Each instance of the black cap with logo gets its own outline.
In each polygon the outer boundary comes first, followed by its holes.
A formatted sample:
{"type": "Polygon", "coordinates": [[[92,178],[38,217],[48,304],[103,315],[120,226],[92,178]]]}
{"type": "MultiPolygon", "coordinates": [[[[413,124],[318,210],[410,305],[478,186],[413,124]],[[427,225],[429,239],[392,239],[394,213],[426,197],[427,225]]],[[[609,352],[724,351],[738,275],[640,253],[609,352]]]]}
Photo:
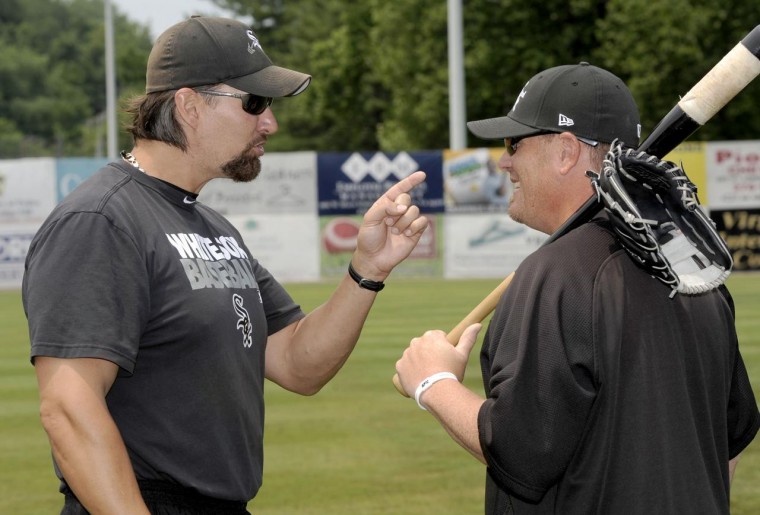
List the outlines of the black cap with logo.
{"type": "Polygon", "coordinates": [[[224,83],[240,90],[260,96],[269,97],[295,96],[305,90],[311,80],[311,75],[273,65],[252,30],[246,24],[228,18],[194,16],[169,28],[159,36],[149,56],[146,77],[146,93],[224,83]]]}
{"type": "Polygon", "coordinates": [[[576,65],[566,65],[550,68],[537,74],[528,81],[517,98],[512,108],[506,116],[468,122],[467,126],[474,135],[484,139],[499,139],[521,137],[543,132],[570,132],[579,137],[610,144],[615,139],[621,139],[627,146],[638,147],[641,130],[639,112],[633,96],[621,79],[604,69],[583,62],[576,65]]]}

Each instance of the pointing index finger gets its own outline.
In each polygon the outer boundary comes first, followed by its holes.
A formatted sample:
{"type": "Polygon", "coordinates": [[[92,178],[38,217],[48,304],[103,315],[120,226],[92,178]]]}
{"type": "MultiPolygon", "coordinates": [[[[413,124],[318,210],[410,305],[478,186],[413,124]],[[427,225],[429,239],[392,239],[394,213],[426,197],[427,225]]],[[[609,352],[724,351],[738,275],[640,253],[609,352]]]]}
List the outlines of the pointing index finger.
{"type": "Polygon", "coordinates": [[[426,176],[425,172],[417,171],[395,184],[386,191],[385,195],[390,201],[395,201],[399,195],[410,192],[415,187],[425,181],[426,176]]]}

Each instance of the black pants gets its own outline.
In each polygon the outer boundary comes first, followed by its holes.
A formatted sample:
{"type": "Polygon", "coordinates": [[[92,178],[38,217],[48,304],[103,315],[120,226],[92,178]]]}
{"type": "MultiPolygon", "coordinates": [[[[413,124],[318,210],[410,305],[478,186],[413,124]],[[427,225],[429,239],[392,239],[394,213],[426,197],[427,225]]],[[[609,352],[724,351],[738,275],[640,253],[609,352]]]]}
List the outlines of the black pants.
{"type": "MultiPolygon", "coordinates": [[[[152,515],[250,515],[246,508],[246,502],[228,501],[204,496],[193,490],[161,481],[149,481],[139,480],[138,484],[144,500],[152,515]]],[[[81,504],[70,490],[65,492],[65,503],[60,515],[89,515],[89,513],[81,504]]]]}

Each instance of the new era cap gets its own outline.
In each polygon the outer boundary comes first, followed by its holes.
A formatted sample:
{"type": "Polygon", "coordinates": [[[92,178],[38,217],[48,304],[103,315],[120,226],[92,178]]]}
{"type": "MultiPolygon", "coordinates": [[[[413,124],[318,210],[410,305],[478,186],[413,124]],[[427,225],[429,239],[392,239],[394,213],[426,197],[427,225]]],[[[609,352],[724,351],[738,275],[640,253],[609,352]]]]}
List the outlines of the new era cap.
{"type": "Polygon", "coordinates": [[[513,106],[506,116],[468,122],[467,126],[474,135],[484,139],[500,139],[526,136],[544,131],[559,132],[568,131],[580,137],[607,143],[620,138],[627,146],[638,147],[641,130],[639,112],[632,94],[622,80],[610,72],[583,62],[576,65],[566,65],[550,68],[537,74],[527,82],[515,101],[513,106]]]}
{"type": "Polygon", "coordinates": [[[272,97],[292,96],[301,93],[310,84],[311,76],[300,72],[273,65],[254,33],[246,24],[227,18],[194,16],[171,27],[159,36],[149,56],[146,77],[146,93],[158,92],[182,88],[224,83],[243,91],[261,96],[272,97]]]}

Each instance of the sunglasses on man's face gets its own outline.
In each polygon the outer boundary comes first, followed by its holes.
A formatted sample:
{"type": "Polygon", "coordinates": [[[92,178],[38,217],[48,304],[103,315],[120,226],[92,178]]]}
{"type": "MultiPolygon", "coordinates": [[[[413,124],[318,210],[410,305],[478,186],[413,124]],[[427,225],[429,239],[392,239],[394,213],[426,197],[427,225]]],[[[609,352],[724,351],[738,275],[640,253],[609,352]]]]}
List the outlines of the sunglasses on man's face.
{"type": "MultiPolygon", "coordinates": [[[[532,137],[554,134],[559,134],[559,132],[549,131],[543,131],[521,137],[507,138],[504,140],[507,153],[511,156],[515,154],[521,142],[525,139],[532,137]]],[[[576,136],[576,139],[590,146],[595,147],[600,144],[599,142],[585,138],[576,136]]]]}
{"type": "Polygon", "coordinates": [[[512,157],[516,152],[519,147],[521,141],[524,139],[545,134],[546,133],[536,133],[538,134],[533,134],[526,136],[521,137],[505,138],[504,142],[507,153],[512,157]]]}
{"type": "Polygon", "coordinates": [[[200,90],[197,92],[204,94],[215,96],[220,96],[237,98],[241,100],[243,110],[248,113],[254,115],[261,115],[266,109],[272,105],[273,99],[272,97],[264,97],[248,93],[244,94],[224,92],[212,90],[200,90]]]}

